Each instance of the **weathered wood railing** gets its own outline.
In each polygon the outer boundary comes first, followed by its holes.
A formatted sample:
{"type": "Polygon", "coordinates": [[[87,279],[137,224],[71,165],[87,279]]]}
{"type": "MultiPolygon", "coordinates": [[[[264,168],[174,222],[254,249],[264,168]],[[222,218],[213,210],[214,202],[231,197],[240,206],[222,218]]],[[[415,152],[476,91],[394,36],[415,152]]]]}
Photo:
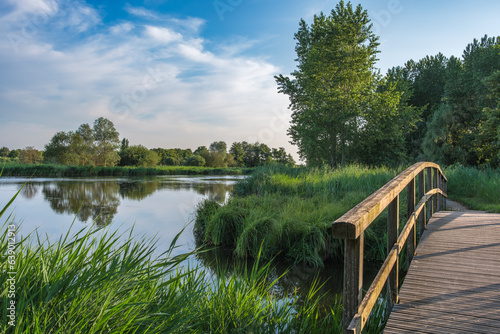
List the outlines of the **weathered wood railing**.
{"type": "Polygon", "coordinates": [[[408,264],[415,254],[416,242],[416,225],[418,220],[420,232],[424,230],[427,222],[434,212],[445,209],[447,179],[438,165],[430,162],[420,162],[407,169],[334,222],[332,225],[333,237],[345,240],[344,262],[343,309],[343,321],[344,333],[360,333],[365,325],[369,315],[377,300],[383,288],[387,283],[388,301],[391,309],[393,304],[398,302],[398,289],[399,255],[406,242],[408,264]],[[363,266],[364,232],[369,226],[383,211],[388,206],[387,241],[388,256],[366,294],[364,298],[362,289],[363,281],[363,266]],[[399,234],[399,194],[407,188],[407,223],[399,234]],[[420,199],[415,207],[416,180],[418,176],[418,195],[420,199]],[[433,203],[426,204],[431,198],[433,203]]]}

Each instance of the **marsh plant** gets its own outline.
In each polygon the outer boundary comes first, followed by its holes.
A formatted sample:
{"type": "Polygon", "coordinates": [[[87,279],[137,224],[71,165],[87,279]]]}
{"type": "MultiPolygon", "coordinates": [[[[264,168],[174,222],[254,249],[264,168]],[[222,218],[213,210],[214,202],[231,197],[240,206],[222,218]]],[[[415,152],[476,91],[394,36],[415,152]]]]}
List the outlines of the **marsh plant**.
{"type": "MultiPolygon", "coordinates": [[[[400,169],[372,168],[357,166],[349,166],[337,169],[325,168],[295,168],[276,165],[257,168],[251,176],[238,182],[235,187],[235,195],[224,205],[208,200],[198,206],[195,227],[195,235],[198,242],[207,244],[232,246],[239,257],[254,257],[262,251],[261,255],[267,258],[281,256],[295,263],[301,263],[321,267],[326,259],[342,261],[342,241],[333,238],[330,232],[332,222],[381,187],[399,173],[400,169]]],[[[366,231],[365,253],[367,260],[381,260],[385,259],[386,216],[382,215],[378,221],[366,231]]]]}
{"type": "MultiPolygon", "coordinates": [[[[153,256],[159,246],[155,240],[133,238],[130,230],[126,236],[95,229],[84,229],[73,234],[69,231],[54,242],[34,232],[20,238],[20,230],[16,229],[15,250],[15,260],[12,268],[8,268],[9,225],[17,225],[13,216],[5,217],[0,238],[1,281],[6,283],[10,271],[15,273],[15,296],[10,295],[10,284],[2,284],[0,299],[0,332],[5,333],[243,333],[322,333],[326,329],[330,331],[340,331],[341,305],[337,303],[328,307],[320,306],[319,286],[312,286],[305,301],[299,304],[296,293],[276,293],[273,281],[268,279],[269,263],[260,265],[258,260],[248,270],[246,266],[231,272],[222,269],[214,275],[201,268],[190,268],[186,261],[191,254],[172,256],[179,234],[161,256],[153,256]],[[7,308],[15,303],[14,322],[9,324],[11,311],[7,308]]],[[[12,199],[1,211],[0,218],[6,213],[12,199]]]]}

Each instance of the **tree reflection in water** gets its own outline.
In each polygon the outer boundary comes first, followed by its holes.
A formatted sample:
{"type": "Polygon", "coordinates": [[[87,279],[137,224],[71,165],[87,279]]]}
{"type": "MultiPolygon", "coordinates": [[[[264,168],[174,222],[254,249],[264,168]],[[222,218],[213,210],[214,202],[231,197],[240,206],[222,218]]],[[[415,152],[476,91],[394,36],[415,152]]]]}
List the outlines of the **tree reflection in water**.
{"type": "Polygon", "coordinates": [[[44,197],[49,203],[52,210],[58,213],[76,214],[78,219],[82,222],[86,222],[91,219],[97,227],[103,227],[112,221],[119,205],[120,201],[118,194],[120,187],[117,182],[87,181],[76,182],[72,181],[59,181],[42,185],[42,192],[44,197]]]}
{"type": "Polygon", "coordinates": [[[117,212],[122,199],[140,201],[156,192],[165,190],[174,191],[189,190],[224,204],[233,188],[233,181],[228,183],[226,179],[206,178],[157,178],[95,179],[97,180],[87,179],[36,181],[28,181],[21,192],[23,197],[30,199],[36,196],[40,188],[45,200],[49,202],[51,208],[55,213],[76,215],[77,219],[82,222],[93,221],[97,227],[103,227],[112,222],[117,212]]]}

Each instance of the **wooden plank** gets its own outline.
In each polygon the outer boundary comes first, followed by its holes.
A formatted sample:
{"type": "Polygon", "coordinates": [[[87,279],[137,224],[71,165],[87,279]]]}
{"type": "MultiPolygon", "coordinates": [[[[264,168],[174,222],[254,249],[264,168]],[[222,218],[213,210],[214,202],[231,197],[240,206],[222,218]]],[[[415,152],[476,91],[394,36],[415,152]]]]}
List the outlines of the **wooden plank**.
{"type": "MultiPolygon", "coordinates": [[[[383,333],[495,333],[500,332],[500,259],[500,215],[477,212],[438,212],[430,221],[417,249],[417,253],[410,267],[399,294],[400,304],[395,305],[383,333]]],[[[444,188],[447,181],[440,180],[440,186],[444,188]]]]}

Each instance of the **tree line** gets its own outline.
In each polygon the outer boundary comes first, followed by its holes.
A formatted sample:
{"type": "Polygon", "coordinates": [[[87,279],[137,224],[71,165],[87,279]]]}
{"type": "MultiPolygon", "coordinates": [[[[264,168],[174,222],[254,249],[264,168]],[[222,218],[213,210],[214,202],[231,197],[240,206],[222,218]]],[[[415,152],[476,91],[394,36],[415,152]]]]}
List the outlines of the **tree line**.
{"type": "Polygon", "coordinates": [[[261,143],[234,142],[229,149],[224,141],[213,142],[209,147],[203,146],[198,147],[194,152],[190,149],[182,149],[178,148],[170,149],[159,148],[149,149],[142,145],[130,145],[129,140],[124,138],[120,141],[118,132],[112,122],[103,116],[95,120],[92,127],[86,123],[79,126],[76,131],[57,132],[45,146],[43,151],[39,151],[32,147],[21,149],[10,150],[6,147],[0,148],[0,157],[8,158],[29,164],[44,163],[81,166],[85,165],[104,166],[123,166],[154,167],[159,165],[168,166],[195,166],[218,167],[254,167],[269,164],[277,163],[294,166],[295,162],[290,154],[286,152],[284,148],[271,148],[261,143]]]}
{"type": "Polygon", "coordinates": [[[292,114],[291,126],[288,131],[292,143],[298,146],[301,159],[314,166],[327,164],[333,167],[350,163],[358,163],[368,165],[398,165],[420,160],[430,160],[447,165],[458,163],[466,165],[500,167],[500,37],[492,38],[486,36],[469,44],[461,57],[446,57],[441,53],[416,61],[410,60],[405,65],[391,68],[384,77],[375,67],[380,37],[374,35],[367,11],[359,5],[355,8],[342,0],[328,16],[322,13],[315,16],[311,25],[301,20],[296,35],[297,69],[288,76],[279,75],[275,77],[279,92],[288,95],[292,114]]]}

